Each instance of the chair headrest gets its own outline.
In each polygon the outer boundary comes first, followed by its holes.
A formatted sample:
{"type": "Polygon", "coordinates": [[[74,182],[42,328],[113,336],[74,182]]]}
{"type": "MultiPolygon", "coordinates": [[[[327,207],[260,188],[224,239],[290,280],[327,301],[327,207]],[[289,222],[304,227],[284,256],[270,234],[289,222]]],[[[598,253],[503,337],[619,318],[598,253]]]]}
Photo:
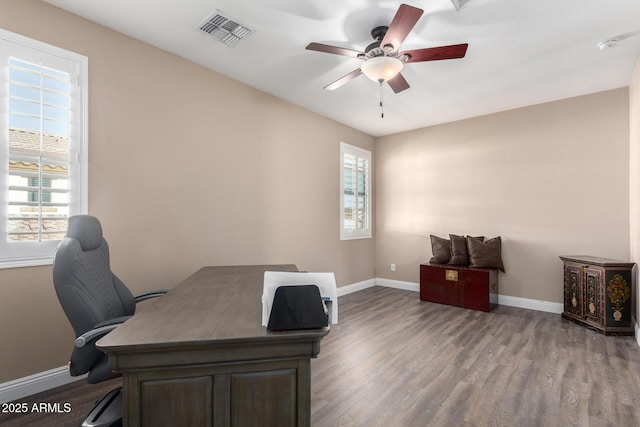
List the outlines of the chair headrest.
{"type": "Polygon", "coordinates": [[[96,217],[87,215],[77,215],[69,218],[66,236],[77,239],[79,242],[83,251],[89,251],[98,248],[102,242],[102,237],[103,237],[101,224],[96,217]]]}

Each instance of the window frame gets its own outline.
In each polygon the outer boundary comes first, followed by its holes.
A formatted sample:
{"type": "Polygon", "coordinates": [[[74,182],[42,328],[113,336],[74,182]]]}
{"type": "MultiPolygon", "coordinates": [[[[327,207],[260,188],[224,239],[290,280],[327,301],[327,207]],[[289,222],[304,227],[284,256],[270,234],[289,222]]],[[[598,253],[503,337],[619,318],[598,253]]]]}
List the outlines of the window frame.
{"type": "MultiPolygon", "coordinates": [[[[371,151],[342,142],[340,144],[340,240],[351,240],[372,238],[372,205],[371,201],[372,197],[372,155],[371,151]],[[365,174],[365,222],[366,226],[362,228],[347,228],[345,222],[345,216],[344,214],[346,205],[345,196],[345,155],[350,155],[355,157],[355,164],[358,165],[358,159],[365,159],[368,163],[368,169],[365,174]]],[[[353,204],[354,208],[357,203],[357,198],[356,196],[353,204]]]]}
{"type": "Polygon", "coordinates": [[[8,242],[9,164],[8,160],[9,150],[8,136],[9,132],[8,58],[12,57],[47,68],[71,70],[72,102],[70,125],[69,168],[69,216],[88,213],[88,57],[5,30],[0,29],[0,157],[0,254],[0,269],[47,265],[52,265],[55,250],[60,240],[8,242]],[[61,63],[65,67],[56,67],[61,63]]]}

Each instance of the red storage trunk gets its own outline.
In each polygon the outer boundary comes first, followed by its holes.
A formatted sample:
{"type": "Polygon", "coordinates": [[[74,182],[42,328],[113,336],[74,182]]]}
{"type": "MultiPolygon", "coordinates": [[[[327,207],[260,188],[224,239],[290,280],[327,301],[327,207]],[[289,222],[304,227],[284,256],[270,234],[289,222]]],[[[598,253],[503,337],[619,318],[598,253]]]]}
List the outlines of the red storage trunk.
{"type": "Polygon", "coordinates": [[[498,286],[498,271],[494,269],[472,268],[456,266],[433,264],[420,264],[420,300],[433,302],[482,311],[490,311],[492,304],[497,304],[498,286]]]}

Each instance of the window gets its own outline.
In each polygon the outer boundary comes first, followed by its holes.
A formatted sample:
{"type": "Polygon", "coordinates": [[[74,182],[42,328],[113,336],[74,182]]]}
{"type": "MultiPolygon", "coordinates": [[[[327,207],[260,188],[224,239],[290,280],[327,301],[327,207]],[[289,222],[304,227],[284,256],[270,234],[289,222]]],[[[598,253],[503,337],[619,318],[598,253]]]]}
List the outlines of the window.
{"type": "Polygon", "coordinates": [[[56,245],[66,233],[68,216],[87,212],[87,58],[77,54],[5,31],[0,29],[0,181],[3,190],[0,194],[0,268],[51,264],[56,245]]]}
{"type": "Polygon", "coordinates": [[[371,152],[345,143],[341,143],[340,155],[341,169],[340,183],[341,187],[340,196],[340,240],[371,238],[371,225],[371,152]]]}

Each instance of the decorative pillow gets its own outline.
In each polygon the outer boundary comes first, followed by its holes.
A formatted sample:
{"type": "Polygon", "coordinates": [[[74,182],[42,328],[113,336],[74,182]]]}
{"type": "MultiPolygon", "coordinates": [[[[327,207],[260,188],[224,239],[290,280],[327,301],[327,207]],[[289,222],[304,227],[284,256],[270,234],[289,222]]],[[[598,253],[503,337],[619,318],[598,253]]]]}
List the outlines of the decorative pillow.
{"type": "Polygon", "coordinates": [[[443,264],[447,264],[451,257],[451,244],[450,240],[442,238],[437,236],[432,235],[430,236],[431,240],[432,252],[433,256],[430,261],[432,263],[443,264]]]}
{"type": "Polygon", "coordinates": [[[470,263],[470,267],[487,268],[495,268],[499,269],[503,272],[505,272],[501,255],[501,238],[499,236],[484,242],[471,238],[467,239],[470,263]]]}
{"type": "Polygon", "coordinates": [[[467,246],[467,238],[479,240],[481,243],[485,237],[481,236],[477,237],[467,236],[468,237],[450,234],[451,246],[450,250],[452,254],[448,263],[452,265],[469,266],[469,260],[467,246]]]}

